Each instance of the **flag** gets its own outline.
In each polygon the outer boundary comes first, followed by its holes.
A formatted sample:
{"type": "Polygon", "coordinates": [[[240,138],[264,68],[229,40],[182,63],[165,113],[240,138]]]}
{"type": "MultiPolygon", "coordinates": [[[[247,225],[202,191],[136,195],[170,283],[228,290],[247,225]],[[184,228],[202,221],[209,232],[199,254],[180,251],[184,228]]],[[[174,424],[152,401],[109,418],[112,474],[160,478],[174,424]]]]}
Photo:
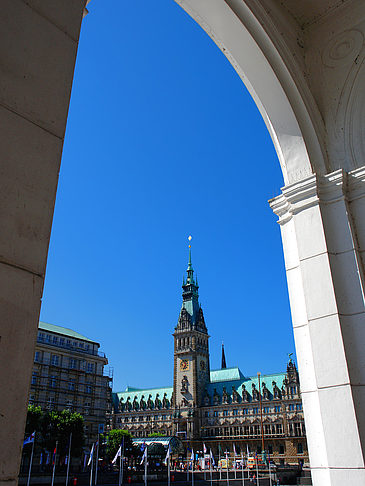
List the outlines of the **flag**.
{"type": "Polygon", "coordinates": [[[52,459],[52,465],[56,464],[55,463],[56,456],[57,446],[54,448],[52,459]]]}
{"type": "Polygon", "coordinates": [[[140,446],[142,452],[145,450],[146,446],[146,442],[145,441],[141,444],[141,448],[140,446]]]}
{"type": "Polygon", "coordinates": [[[121,444],[112,462],[112,464],[115,464],[117,460],[117,458],[121,456],[121,452],[122,446],[121,444]]]}
{"type": "Polygon", "coordinates": [[[39,465],[42,465],[43,461],[43,452],[41,452],[40,455],[40,460],[39,465]]]}
{"type": "Polygon", "coordinates": [[[214,457],[212,453],[212,451],[210,448],[210,458],[212,466],[215,466],[215,462],[214,457]]]}
{"type": "Polygon", "coordinates": [[[141,466],[146,459],[147,461],[147,453],[148,447],[146,446],[144,450],[144,451],[140,464],[141,466]]]}
{"type": "Polygon", "coordinates": [[[207,449],[205,443],[203,443],[203,451],[205,455],[207,453],[207,449]]]}
{"type": "Polygon", "coordinates": [[[234,442],[233,445],[233,451],[235,458],[237,454],[236,455],[236,450],[234,442]]]}
{"type": "Polygon", "coordinates": [[[170,457],[170,445],[169,443],[166,456],[164,462],[165,465],[167,465],[167,462],[170,457]]]}
{"type": "Polygon", "coordinates": [[[90,455],[87,465],[88,467],[91,463],[93,458],[94,450],[94,445],[93,443],[92,448],[90,454],[90,455]]]}
{"type": "Polygon", "coordinates": [[[49,465],[50,461],[50,455],[49,451],[46,451],[46,465],[49,465]]]}
{"type": "Polygon", "coordinates": [[[35,431],[31,434],[24,440],[23,445],[23,446],[29,443],[33,443],[35,439],[35,431]]]}
{"type": "Polygon", "coordinates": [[[248,444],[246,444],[247,455],[248,457],[250,453],[249,452],[248,444]]]}
{"type": "Polygon", "coordinates": [[[190,463],[192,464],[194,460],[194,452],[192,448],[191,452],[190,463]]]}

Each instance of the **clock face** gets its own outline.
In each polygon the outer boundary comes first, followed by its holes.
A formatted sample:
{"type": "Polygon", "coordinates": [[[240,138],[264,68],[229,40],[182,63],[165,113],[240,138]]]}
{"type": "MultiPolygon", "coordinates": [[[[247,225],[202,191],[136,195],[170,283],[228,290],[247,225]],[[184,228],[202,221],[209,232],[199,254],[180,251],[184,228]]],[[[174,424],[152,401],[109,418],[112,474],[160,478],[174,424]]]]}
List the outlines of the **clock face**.
{"type": "Polygon", "coordinates": [[[204,371],[206,366],[205,365],[205,361],[200,361],[200,368],[203,372],[204,371]]]}
{"type": "Polygon", "coordinates": [[[180,369],[181,371],[185,371],[189,370],[189,361],[185,359],[184,359],[180,361],[180,369]]]}

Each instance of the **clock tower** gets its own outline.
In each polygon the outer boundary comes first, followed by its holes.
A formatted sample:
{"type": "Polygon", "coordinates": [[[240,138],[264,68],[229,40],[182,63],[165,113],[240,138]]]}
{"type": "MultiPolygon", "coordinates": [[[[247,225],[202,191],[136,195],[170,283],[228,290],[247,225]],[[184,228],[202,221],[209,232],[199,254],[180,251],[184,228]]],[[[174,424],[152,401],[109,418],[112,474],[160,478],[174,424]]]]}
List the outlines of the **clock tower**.
{"type": "Polygon", "coordinates": [[[194,272],[191,261],[191,248],[189,244],[189,258],[186,281],[183,277],[182,294],[183,300],[178,322],[175,328],[174,337],[174,381],[173,398],[175,433],[186,433],[186,438],[193,438],[198,435],[200,431],[198,409],[202,404],[206,385],[209,381],[210,377],[209,352],[209,337],[205,323],[202,309],[199,303],[198,286],[197,278],[194,278],[194,272]]]}

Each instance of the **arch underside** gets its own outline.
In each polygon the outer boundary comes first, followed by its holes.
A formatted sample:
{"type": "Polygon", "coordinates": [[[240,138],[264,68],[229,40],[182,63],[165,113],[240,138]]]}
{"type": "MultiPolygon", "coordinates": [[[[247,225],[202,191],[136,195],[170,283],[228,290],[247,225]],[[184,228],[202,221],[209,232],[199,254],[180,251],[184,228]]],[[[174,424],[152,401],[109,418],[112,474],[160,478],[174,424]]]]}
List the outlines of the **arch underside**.
{"type": "Polygon", "coordinates": [[[358,103],[358,95],[364,74],[361,68],[364,54],[362,34],[357,31],[357,35],[344,40],[353,43],[344,56],[344,61],[335,57],[342,57],[341,42],[332,39],[334,31],[341,29],[335,13],[343,14],[345,6],[353,11],[359,21],[363,12],[356,12],[356,1],[338,2],[330,0],[309,5],[300,5],[307,2],[286,2],[285,9],[276,3],[269,0],[175,0],[205,31],[217,45],[230,62],[250,92],[268,128],[277,152],[286,185],[300,180],[313,174],[322,175],[340,168],[350,170],[362,166],[365,145],[358,146],[354,139],[363,138],[364,133],[357,123],[364,114],[364,103],[358,103]],[[337,100],[333,99],[338,87],[332,87],[334,92],[329,92],[333,81],[329,80],[335,67],[337,70],[357,58],[356,65],[348,75],[343,91],[337,100]],[[336,54],[336,41],[339,45],[341,54],[336,54]],[[330,107],[329,102],[338,104],[330,107]],[[331,149],[334,140],[336,148],[331,149]]]}

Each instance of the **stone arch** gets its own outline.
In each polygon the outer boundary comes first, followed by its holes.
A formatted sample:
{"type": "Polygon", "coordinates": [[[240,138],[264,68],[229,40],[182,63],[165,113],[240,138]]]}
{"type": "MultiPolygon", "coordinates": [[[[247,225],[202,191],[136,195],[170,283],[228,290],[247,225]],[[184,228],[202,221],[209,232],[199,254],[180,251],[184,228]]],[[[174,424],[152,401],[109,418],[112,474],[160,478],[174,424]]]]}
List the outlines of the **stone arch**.
{"type": "MultiPolygon", "coordinates": [[[[364,57],[365,3],[359,0],[315,2],[279,2],[275,0],[176,0],[203,28],[223,51],[245,83],[261,112],[276,147],[286,186],[271,203],[281,226],[288,283],[313,481],[316,486],[365,484],[365,425],[362,417],[365,406],[365,362],[363,354],[365,309],[364,304],[365,225],[364,102],[364,57]]],[[[1,357],[6,365],[0,375],[2,384],[17,383],[3,398],[0,422],[0,483],[15,484],[19,468],[21,443],[25,420],[24,413],[31,372],[56,189],[80,26],[86,0],[74,0],[70,9],[67,1],[55,9],[52,2],[15,2],[5,0],[0,21],[3,38],[1,82],[2,168],[0,191],[2,199],[2,229],[0,239],[2,297],[0,307],[3,318],[1,334],[1,357]]]]}
{"type": "MultiPolygon", "coordinates": [[[[323,130],[319,114],[311,100],[311,94],[305,87],[305,83],[293,79],[293,75],[288,69],[288,61],[274,39],[279,36],[278,25],[273,24],[270,14],[261,11],[260,18],[254,10],[253,2],[210,0],[175,0],[205,31],[222,51],[239,75],[255,102],[265,122],[274,144],[281,167],[285,184],[291,183],[315,173],[322,174],[326,173],[325,150],[320,136],[323,130]],[[308,106],[312,108],[310,113],[308,106]]],[[[303,76],[297,68],[294,75],[298,78],[303,76]]]]}

